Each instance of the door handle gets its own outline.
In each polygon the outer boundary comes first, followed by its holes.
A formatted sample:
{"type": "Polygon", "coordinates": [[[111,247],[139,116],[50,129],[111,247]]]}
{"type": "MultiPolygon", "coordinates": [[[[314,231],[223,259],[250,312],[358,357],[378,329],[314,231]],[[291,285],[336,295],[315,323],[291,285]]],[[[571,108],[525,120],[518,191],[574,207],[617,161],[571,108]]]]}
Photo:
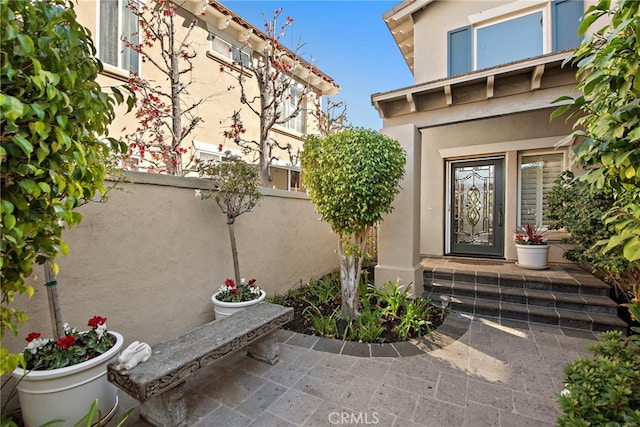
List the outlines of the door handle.
{"type": "Polygon", "coordinates": [[[503,225],[503,207],[501,203],[498,207],[498,227],[502,227],[503,225]]]}

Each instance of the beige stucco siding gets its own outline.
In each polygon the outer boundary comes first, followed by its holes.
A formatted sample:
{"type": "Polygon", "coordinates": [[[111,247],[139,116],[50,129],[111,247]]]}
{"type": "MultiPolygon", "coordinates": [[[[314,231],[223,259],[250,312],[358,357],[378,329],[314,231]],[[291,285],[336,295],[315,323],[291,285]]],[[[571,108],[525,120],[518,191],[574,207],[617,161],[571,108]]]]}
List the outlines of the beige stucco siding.
{"type": "MultiPolygon", "coordinates": [[[[451,160],[474,159],[496,156],[505,156],[505,259],[515,259],[515,253],[512,242],[513,233],[516,228],[517,215],[518,173],[518,155],[524,153],[555,152],[554,145],[571,131],[561,118],[550,123],[549,118],[551,109],[537,111],[421,129],[422,157],[422,180],[420,230],[420,253],[424,256],[444,256],[445,242],[445,218],[448,214],[446,201],[443,192],[446,187],[446,162],[451,160]]],[[[554,257],[552,261],[563,261],[554,257]]]]}

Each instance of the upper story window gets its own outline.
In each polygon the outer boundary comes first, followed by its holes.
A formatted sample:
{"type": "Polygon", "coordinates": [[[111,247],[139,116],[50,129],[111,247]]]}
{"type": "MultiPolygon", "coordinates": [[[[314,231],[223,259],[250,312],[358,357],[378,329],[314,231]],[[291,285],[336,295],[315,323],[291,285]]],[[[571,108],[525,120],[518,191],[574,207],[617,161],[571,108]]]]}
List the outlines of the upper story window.
{"type": "MultiPolygon", "coordinates": [[[[288,89],[288,93],[279,107],[280,117],[287,117],[294,113],[299,103],[300,103],[303,92],[302,90],[292,85],[288,89]]],[[[302,107],[296,116],[292,117],[286,122],[279,125],[285,128],[301,134],[306,134],[306,122],[305,118],[306,106],[306,102],[302,99],[302,107]]]]}
{"type": "Polygon", "coordinates": [[[100,0],[98,10],[98,57],[102,62],[127,71],[139,72],[140,66],[140,59],[139,54],[132,49],[126,48],[122,39],[124,37],[134,44],[138,42],[139,38],[138,33],[138,19],[127,6],[128,0],[100,0]]]}
{"type": "Polygon", "coordinates": [[[513,8],[524,7],[518,2],[512,2],[495,9],[470,17],[471,25],[448,31],[448,75],[452,76],[562,50],[577,47],[581,41],[577,34],[577,30],[584,11],[583,0],[551,0],[551,2],[541,1],[537,8],[513,12],[513,8]]]}
{"type": "Polygon", "coordinates": [[[245,67],[251,67],[250,58],[249,54],[240,50],[240,49],[219,37],[214,35],[210,33],[209,35],[210,45],[210,49],[215,52],[221,55],[234,63],[241,64],[245,67]]]}

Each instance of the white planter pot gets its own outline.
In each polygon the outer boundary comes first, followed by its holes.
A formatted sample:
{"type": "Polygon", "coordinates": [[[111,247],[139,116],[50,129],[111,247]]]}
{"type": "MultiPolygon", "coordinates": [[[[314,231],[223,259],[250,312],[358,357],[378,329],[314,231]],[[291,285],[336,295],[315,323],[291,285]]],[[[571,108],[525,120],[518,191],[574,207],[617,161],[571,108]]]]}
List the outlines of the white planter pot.
{"type": "Polygon", "coordinates": [[[216,298],[217,292],[211,298],[214,306],[215,318],[217,320],[227,317],[235,313],[244,309],[249,306],[256,304],[264,300],[266,296],[266,292],[263,290],[261,290],[261,294],[259,298],[250,301],[238,302],[228,302],[220,301],[216,298]]]}
{"type": "Polygon", "coordinates": [[[40,371],[30,371],[24,376],[25,371],[19,367],[11,373],[18,381],[17,389],[24,425],[28,427],[40,426],[52,420],[65,420],[60,424],[54,425],[73,426],[88,414],[93,401],[97,399],[97,408],[100,412],[96,414],[92,423],[104,422],[113,416],[117,408],[118,400],[116,387],[108,381],[106,376],[108,363],[117,358],[124,341],[121,334],[110,331],[108,333],[116,338],[116,342],[111,349],[99,356],[84,362],[64,368],[40,371]]]}
{"type": "Polygon", "coordinates": [[[524,245],[516,244],[518,260],[517,265],[522,268],[540,270],[548,268],[548,259],[549,245],[524,245]]]}

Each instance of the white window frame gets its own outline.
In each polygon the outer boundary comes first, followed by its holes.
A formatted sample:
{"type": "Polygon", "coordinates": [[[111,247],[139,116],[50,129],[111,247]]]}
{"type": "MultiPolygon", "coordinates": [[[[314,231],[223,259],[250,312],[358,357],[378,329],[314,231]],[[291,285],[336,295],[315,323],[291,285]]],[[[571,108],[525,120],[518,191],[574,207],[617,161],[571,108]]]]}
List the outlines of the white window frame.
{"type": "MultiPolygon", "coordinates": [[[[123,50],[126,49],[122,40],[123,32],[123,15],[122,11],[127,10],[127,4],[128,0],[116,0],[118,7],[117,38],[117,64],[112,64],[107,62],[102,57],[100,49],[101,48],[100,37],[102,33],[101,22],[101,12],[100,14],[102,0],[98,0],[96,3],[96,38],[95,42],[96,50],[96,55],[101,61],[106,69],[121,75],[128,76],[130,69],[123,67],[123,50]]],[[[142,59],[140,53],[135,53],[137,60],[137,65],[130,70],[140,73],[142,59]]],[[[113,28],[108,28],[103,31],[113,32],[113,28]]]]}
{"type": "MultiPolygon", "coordinates": [[[[307,101],[303,101],[301,110],[299,112],[296,116],[283,123],[279,123],[277,126],[288,131],[301,135],[305,135],[307,130],[307,101]],[[298,122],[299,124],[299,130],[298,127],[298,122]]],[[[291,89],[299,91],[299,96],[302,96],[304,89],[301,85],[292,82],[287,91],[287,95],[285,96],[281,105],[282,109],[278,108],[281,113],[281,117],[288,117],[294,109],[297,102],[294,100],[292,105],[291,89]]]]}
{"type": "Polygon", "coordinates": [[[307,192],[302,185],[302,170],[300,167],[290,166],[286,166],[278,164],[273,164],[269,166],[271,168],[278,169],[287,171],[287,187],[286,191],[301,192],[307,192]],[[291,177],[292,173],[300,173],[300,187],[296,190],[292,189],[291,182],[291,177]]]}
{"type": "Polygon", "coordinates": [[[472,49],[472,66],[473,70],[478,70],[478,30],[498,24],[506,22],[532,14],[542,12],[543,25],[542,36],[542,55],[552,52],[551,39],[551,8],[549,0],[537,0],[529,2],[515,2],[479,13],[468,17],[473,29],[471,45],[472,49]]]}
{"type": "MultiPolygon", "coordinates": [[[[546,151],[524,152],[519,153],[518,158],[518,181],[517,194],[518,198],[517,209],[517,223],[522,224],[522,186],[523,182],[522,173],[522,164],[523,158],[528,157],[551,155],[561,155],[560,165],[561,169],[560,173],[567,169],[567,153],[563,150],[551,150],[553,151],[545,150],[546,151]]],[[[544,229],[547,229],[547,224],[542,223],[542,218],[536,218],[536,224],[544,229]]],[[[537,201],[542,207],[542,201],[541,199],[537,201]]],[[[537,215],[542,215],[542,210],[541,212],[537,215]]]]}
{"type": "Polygon", "coordinates": [[[242,60],[242,64],[245,68],[249,68],[251,65],[251,57],[249,53],[243,51],[239,48],[230,43],[223,38],[209,31],[208,40],[209,38],[209,50],[215,55],[222,57],[229,62],[238,63],[233,56],[240,55],[240,59],[242,60]],[[222,44],[224,47],[216,49],[213,42],[222,44]]]}
{"type": "Polygon", "coordinates": [[[193,140],[193,147],[195,151],[196,159],[201,160],[201,155],[204,154],[218,158],[218,161],[221,161],[225,156],[226,152],[230,152],[232,156],[242,157],[241,151],[235,149],[231,149],[224,147],[222,151],[218,150],[219,145],[216,145],[200,141],[193,140]]]}

